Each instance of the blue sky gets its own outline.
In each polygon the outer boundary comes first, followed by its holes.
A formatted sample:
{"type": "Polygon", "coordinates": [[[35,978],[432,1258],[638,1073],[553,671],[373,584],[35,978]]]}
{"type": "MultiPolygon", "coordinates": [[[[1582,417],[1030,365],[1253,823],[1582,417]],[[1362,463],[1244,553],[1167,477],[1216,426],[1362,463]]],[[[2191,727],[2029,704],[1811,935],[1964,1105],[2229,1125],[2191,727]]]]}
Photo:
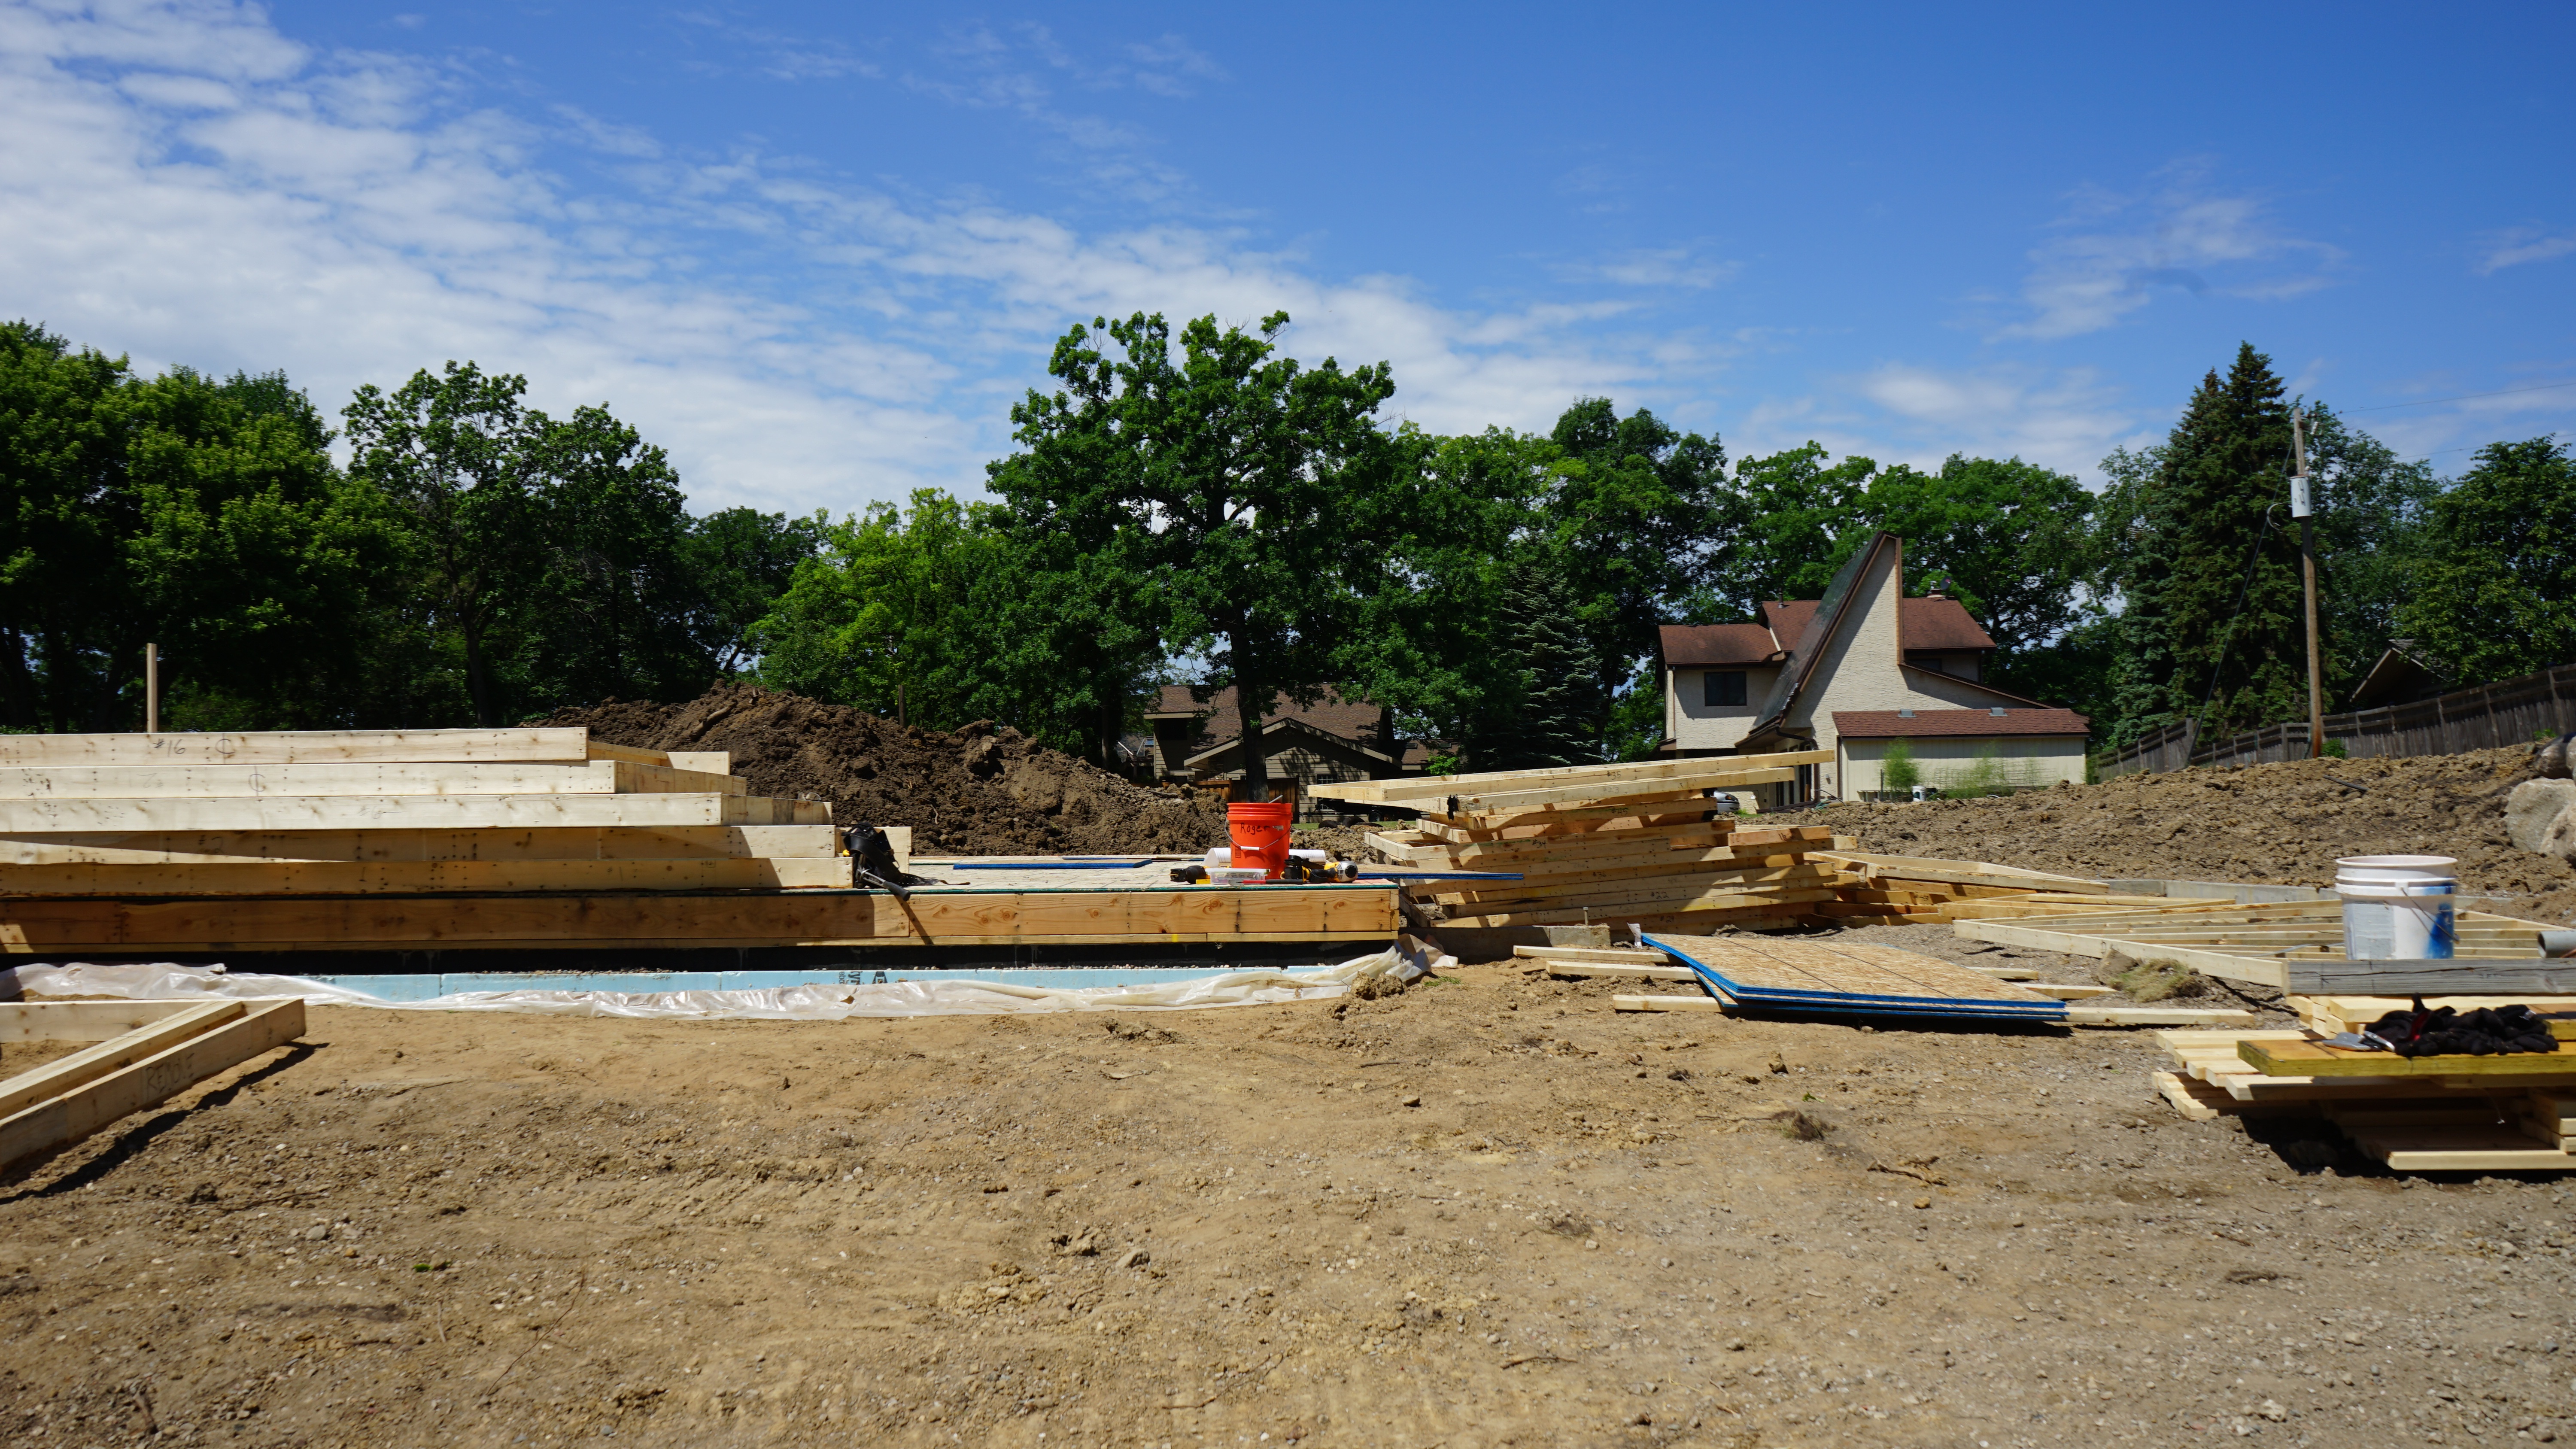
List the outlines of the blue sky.
{"type": "Polygon", "coordinates": [[[2160,436],[2199,375],[2253,340],[2301,390],[2450,472],[2480,443],[2575,427],[2576,365],[2576,209],[2567,69],[2576,8],[2169,5],[2104,17],[2077,7],[951,7],[119,3],[0,3],[0,305],[143,364],[286,370],[325,406],[453,356],[527,374],[542,406],[604,401],[673,451],[697,505],[843,511],[923,485],[973,488],[1067,322],[1137,308],[1247,322],[1284,307],[1296,355],[1394,363],[1399,414],[1441,431],[1544,427],[1574,397],[1603,392],[1754,455],[1812,439],[1886,461],[2013,453],[2088,477],[2109,448],[2160,436]]]}

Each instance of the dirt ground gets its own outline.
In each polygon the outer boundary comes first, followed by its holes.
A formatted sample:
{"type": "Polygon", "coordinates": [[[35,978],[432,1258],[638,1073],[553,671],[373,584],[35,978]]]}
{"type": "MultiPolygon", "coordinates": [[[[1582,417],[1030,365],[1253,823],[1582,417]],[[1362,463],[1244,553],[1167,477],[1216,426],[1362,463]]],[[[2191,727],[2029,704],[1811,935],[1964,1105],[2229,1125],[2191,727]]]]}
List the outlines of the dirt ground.
{"type": "Polygon", "coordinates": [[[911,825],[916,851],[973,854],[1121,852],[1196,853],[1228,839],[1224,808],[1195,792],[1151,789],[1044,746],[1010,728],[975,724],[953,733],[902,726],[864,711],[737,684],[724,684],[686,705],[616,700],[558,711],[538,724],[587,727],[603,742],[653,749],[727,750],[754,795],[832,800],[837,822],[911,825]]]}
{"type": "MultiPolygon", "coordinates": [[[[2320,1123],[2185,1123],[2151,1093],[2146,1032],[1930,1031],[1610,1011],[1613,987],[1493,966],[1383,999],[1183,1013],[835,1023],[677,1023],[316,1008],[307,1038],[0,1185],[0,1438],[12,1444],[507,1445],[603,1440],[680,1445],[1733,1445],[2456,1444],[2551,1438],[2576,1416],[2568,1190],[2557,1181],[2397,1179],[2337,1152],[2320,1123]]],[[[1869,942],[1971,950],[1938,927],[1867,929],[1869,942]]],[[[2021,953],[2071,981],[2077,964],[2021,953]]]]}
{"type": "Polygon", "coordinates": [[[2514,783],[2529,777],[2530,749],[2511,747],[2459,755],[2389,759],[2316,760],[2120,777],[2108,782],[2011,796],[1902,805],[1851,804],[1828,807],[1817,816],[1882,852],[1984,860],[2077,875],[2325,886],[2333,881],[2337,857],[2368,854],[2435,854],[2456,857],[2463,891],[2507,897],[2510,914],[2554,921],[2576,920],[2576,868],[2560,858],[2518,850],[2505,837],[2503,805],[2514,783]]]}

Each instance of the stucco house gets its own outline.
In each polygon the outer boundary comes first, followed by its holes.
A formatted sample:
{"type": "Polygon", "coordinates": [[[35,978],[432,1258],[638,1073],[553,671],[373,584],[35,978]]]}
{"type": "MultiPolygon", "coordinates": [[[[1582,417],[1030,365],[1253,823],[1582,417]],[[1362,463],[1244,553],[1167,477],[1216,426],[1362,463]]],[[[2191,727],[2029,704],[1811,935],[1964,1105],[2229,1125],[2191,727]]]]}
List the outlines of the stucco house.
{"type": "Polygon", "coordinates": [[[1834,762],[1802,768],[1799,780],[1764,788],[1775,806],[1822,797],[1851,799],[1881,787],[1881,764],[1893,742],[1903,738],[1929,783],[1985,782],[2032,785],[2083,780],[2089,721],[2079,714],[2002,691],[1982,682],[1995,642],[1958,601],[1944,596],[1904,597],[1901,539],[1881,532],[1837,574],[1821,600],[1766,602],[1752,624],[1663,627],[1661,634],[1666,750],[1687,756],[1816,749],[1835,751],[1834,762]]]}
{"type": "MultiPolygon", "coordinates": [[[[1264,775],[1272,790],[1296,801],[1301,816],[1308,812],[1304,785],[1356,781],[1420,773],[1429,757],[1425,742],[1389,738],[1391,715],[1374,704],[1344,701],[1329,694],[1313,706],[1299,706],[1277,699],[1263,721],[1264,775]]],[[[1217,690],[1202,704],[1187,686],[1164,686],[1145,719],[1154,732],[1153,757],[1159,779],[1232,788],[1244,777],[1241,714],[1233,687],[1217,690]]]]}

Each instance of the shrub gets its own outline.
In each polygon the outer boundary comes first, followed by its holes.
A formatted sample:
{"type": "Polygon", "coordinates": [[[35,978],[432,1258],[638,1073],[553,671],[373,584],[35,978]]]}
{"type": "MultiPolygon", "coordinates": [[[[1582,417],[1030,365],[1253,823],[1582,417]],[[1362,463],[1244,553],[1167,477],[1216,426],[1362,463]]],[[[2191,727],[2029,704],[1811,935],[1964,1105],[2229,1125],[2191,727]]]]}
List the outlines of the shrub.
{"type": "Polygon", "coordinates": [[[1908,739],[1898,738],[1889,743],[1882,761],[1881,788],[1887,790],[1909,790],[1921,782],[1922,776],[1920,768],[1913,754],[1908,739]]]}

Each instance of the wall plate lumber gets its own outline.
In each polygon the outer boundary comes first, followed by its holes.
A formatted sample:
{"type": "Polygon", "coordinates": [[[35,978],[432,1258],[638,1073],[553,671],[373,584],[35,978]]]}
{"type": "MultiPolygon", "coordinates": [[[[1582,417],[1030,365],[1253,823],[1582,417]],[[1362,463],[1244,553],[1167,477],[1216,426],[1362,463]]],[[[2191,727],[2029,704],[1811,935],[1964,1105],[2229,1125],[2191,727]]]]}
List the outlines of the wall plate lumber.
{"type": "Polygon", "coordinates": [[[0,836],[109,832],[337,830],[383,828],[453,829],[653,827],[830,824],[830,803],[709,793],[617,795],[562,794],[254,797],[220,798],[0,800],[0,836]]]}
{"type": "Polygon", "coordinates": [[[104,1042],[201,1004],[183,1000],[153,1001],[0,1002],[0,1043],[45,1041],[62,1042],[104,1042]]]}
{"type": "Polygon", "coordinates": [[[151,899],[15,898],[0,900],[0,953],[64,955],[87,952],[130,954],[187,951],[471,947],[524,949],[632,946],[857,946],[879,944],[1200,940],[1389,940],[1400,925],[1393,890],[1348,885],[1252,889],[917,891],[905,902],[879,891],[819,890],[767,893],[408,895],[151,899]]]}
{"type": "MultiPolygon", "coordinates": [[[[838,836],[829,825],[664,827],[424,829],[398,828],[326,831],[109,832],[0,836],[0,866],[91,864],[221,864],[287,860],[363,862],[407,861],[622,860],[763,857],[827,858],[839,855],[838,836]]],[[[908,827],[888,827],[890,835],[901,832],[898,859],[908,858],[908,827]]]]}
{"type": "MultiPolygon", "coordinates": [[[[545,728],[366,731],[224,732],[168,732],[157,734],[49,734],[0,736],[0,766],[134,766],[184,764],[518,763],[581,762],[591,757],[586,728],[545,728]]],[[[632,752],[652,763],[661,763],[658,752],[632,752]]]]}
{"type": "Polygon", "coordinates": [[[1686,968],[1665,966],[1627,965],[1586,962],[1556,962],[1549,965],[1549,974],[1570,977],[1591,978],[1669,980],[1694,980],[1696,974],[1686,968]]]}
{"type": "Polygon", "coordinates": [[[350,796],[685,793],[746,794],[747,782],[733,776],[618,761],[579,763],[444,763],[410,764],[85,766],[0,767],[0,800],[159,798],[223,798],[249,796],[350,796]]]}
{"type": "Polygon", "coordinates": [[[1615,995],[1612,999],[1614,1011],[1629,1012],[1726,1011],[1729,1003],[1710,996],[1644,995],[1615,995]]]}
{"type": "Polygon", "coordinates": [[[733,773],[730,753],[722,751],[667,751],[667,764],[675,769],[725,775],[733,773]]]}
{"type": "Polygon", "coordinates": [[[48,1098],[55,1097],[103,1077],[244,1014],[244,1007],[238,999],[192,1003],[187,1009],[138,1026],[114,1038],[15,1075],[0,1080],[0,1118],[6,1118],[48,1098]]]}
{"type": "Polygon", "coordinates": [[[1518,959],[1534,959],[1550,962],[1576,962],[1614,964],[1658,965],[1667,963],[1670,958],[1660,951],[1638,949],[1515,945],[1511,954],[1518,959]]]}
{"type": "Polygon", "coordinates": [[[2252,1011],[2224,1008],[2172,1008],[2151,1006],[2100,1005],[2089,1002],[2076,1002],[2068,1007],[2065,1020],[2072,1025],[2119,1026],[2150,1026],[2254,1024],[2258,1019],[2252,1011]]]}
{"type": "Polygon", "coordinates": [[[0,895],[61,896],[180,896],[239,897],[362,893],[735,890],[848,888],[851,878],[848,858],[746,858],[551,861],[281,862],[204,864],[0,866],[0,895]]]}
{"type": "Polygon", "coordinates": [[[75,1142],[131,1113],[158,1104],[212,1075],[297,1039],[305,1031],[305,1008],[301,998],[244,1001],[245,1013],[105,1076],[0,1119],[0,1166],[75,1142]]]}

